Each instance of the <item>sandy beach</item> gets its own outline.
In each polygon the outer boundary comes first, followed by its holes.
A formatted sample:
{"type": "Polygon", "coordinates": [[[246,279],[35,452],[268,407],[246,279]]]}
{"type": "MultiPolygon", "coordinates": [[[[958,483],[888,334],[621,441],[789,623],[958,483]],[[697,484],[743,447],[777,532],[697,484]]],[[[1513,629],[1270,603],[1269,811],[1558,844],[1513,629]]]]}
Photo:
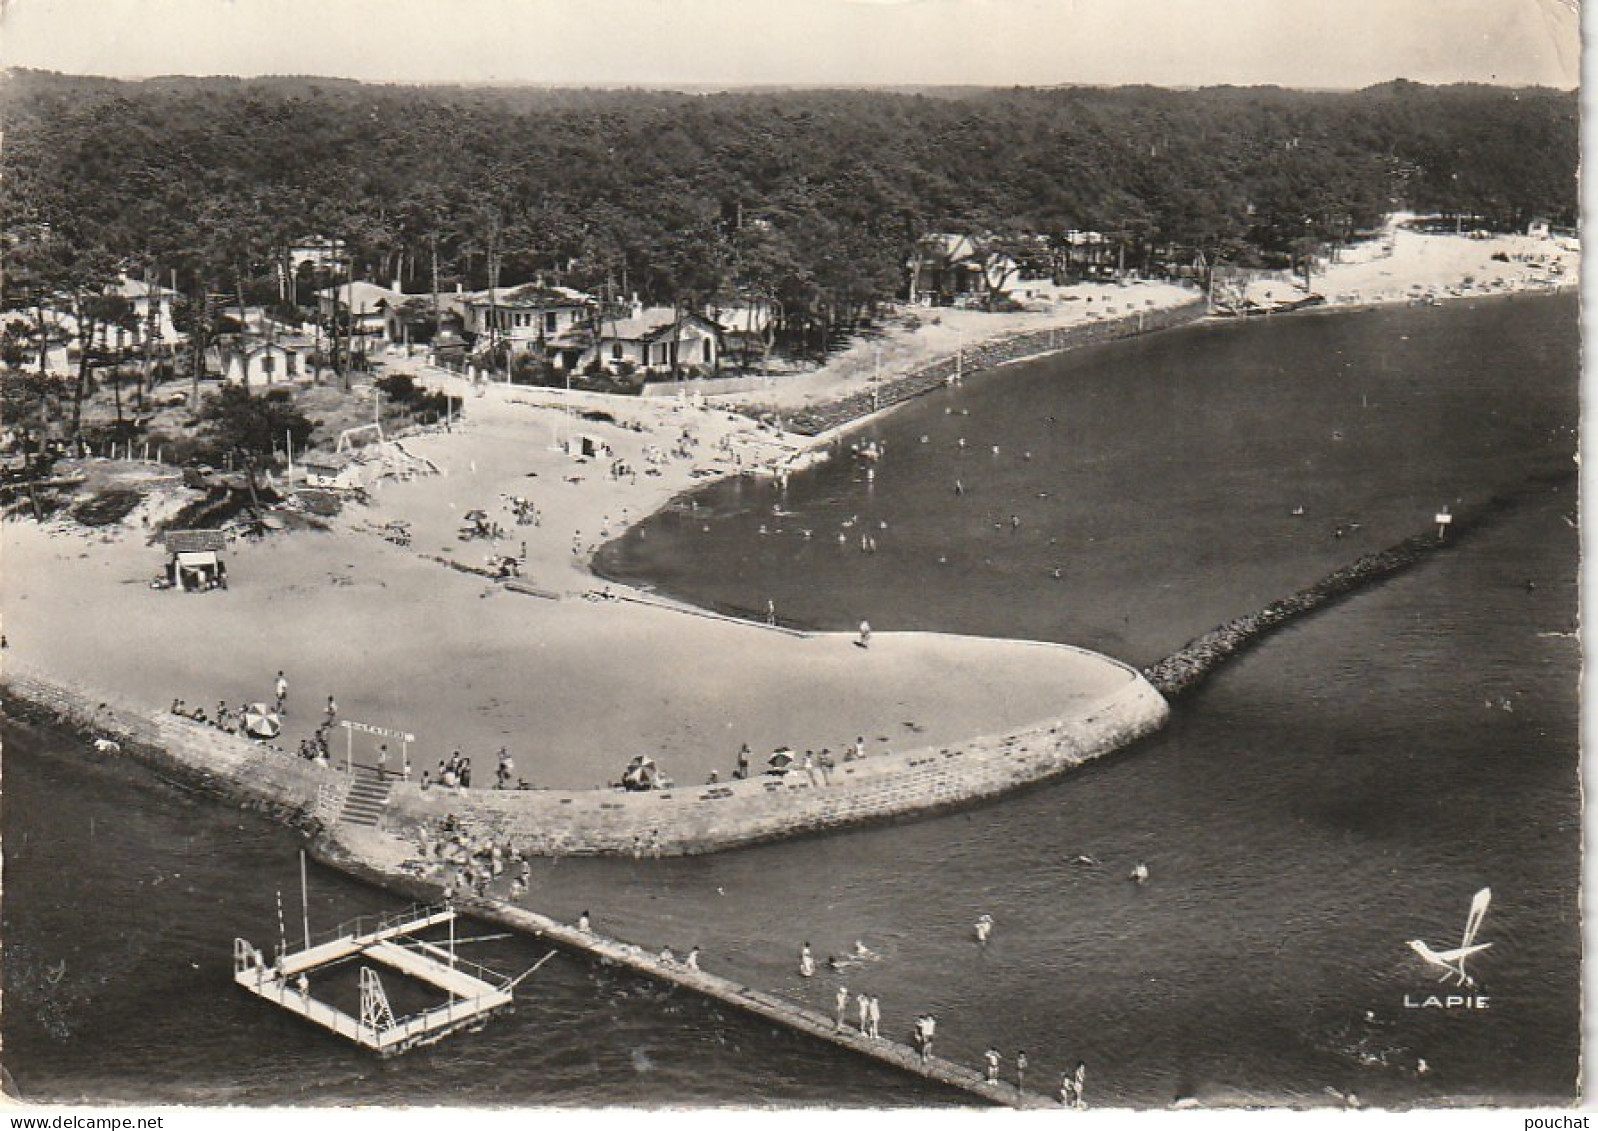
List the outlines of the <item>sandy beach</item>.
{"type": "MultiPolygon", "coordinates": [[[[1570,288],[1579,285],[1580,253],[1564,241],[1518,234],[1432,234],[1394,223],[1381,238],[1346,249],[1339,259],[1311,277],[1311,291],[1324,297],[1329,306],[1348,307],[1427,301],[1570,288]]],[[[1306,294],[1301,281],[1256,281],[1249,286],[1247,296],[1259,302],[1290,301],[1306,294]]]]}
{"type": "MultiPolygon", "coordinates": [[[[743,742],[760,756],[779,746],[837,750],[861,736],[878,749],[951,742],[1049,717],[1099,693],[1112,663],[1060,649],[1040,664],[1037,651],[997,641],[877,633],[865,650],[849,634],[806,637],[690,610],[595,580],[585,565],[598,546],[708,478],[781,465],[826,442],[776,432],[702,399],[628,398],[500,385],[476,388],[439,370],[394,361],[464,398],[464,422],[454,429],[406,438],[405,450],[438,466],[438,475],[376,484],[369,506],[349,505],[328,532],[300,532],[232,546],[229,591],[187,595],[148,587],[165,560],[136,511],[126,526],[99,531],[15,519],[4,526],[6,662],[162,707],[176,697],[204,707],[269,699],[274,673],[285,669],[292,689],[284,745],[290,749],[319,722],[327,695],[337,696],[341,717],[415,732],[417,773],[458,749],[473,756],[480,781],[492,774],[494,750],[508,745],[521,775],[537,786],[596,786],[615,780],[630,756],[648,753],[681,782],[728,774],[743,742]],[[444,563],[480,570],[495,553],[522,557],[523,583],[547,597],[518,592],[444,563]],[[502,541],[459,538],[466,514],[478,508],[504,529],[502,541]],[[408,521],[413,544],[402,548],[382,540],[382,524],[408,521]],[[601,455],[574,459],[564,444],[584,434],[605,447],[601,455]],[[538,525],[517,525],[508,501],[517,496],[537,507],[538,525]]],[[[820,371],[786,380],[776,394],[789,406],[823,403],[988,337],[1089,320],[1192,301],[1191,289],[1151,284],[1056,292],[1040,310],[1004,315],[965,311],[923,312],[919,329],[856,345],[820,371]]],[[[1443,294],[1484,262],[1498,267],[1502,289],[1547,286],[1549,261],[1574,279],[1576,258],[1551,242],[1424,235],[1399,229],[1391,252],[1332,266],[1322,281],[1342,306],[1443,294]]],[[[152,498],[141,513],[147,519],[174,505],[170,494],[152,498]]],[[[852,624],[873,614],[862,608],[840,611],[852,624]]],[[[355,758],[371,761],[376,740],[368,740],[355,758]]]]}
{"type": "MultiPolygon", "coordinates": [[[[593,547],[699,480],[695,473],[766,453],[750,421],[710,409],[611,404],[620,423],[578,422],[613,449],[613,457],[581,462],[550,446],[551,436],[576,425],[563,409],[537,406],[525,390],[496,390],[469,401],[464,428],[405,441],[406,449],[438,464],[441,475],[379,488],[370,507],[350,506],[329,533],[307,532],[233,545],[229,591],[198,594],[152,590],[147,583],[165,559],[138,525],[106,535],[16,521],[6,527],[8,662],[159,707],[179,696],[192,705],[269,700],[275,671],[285,669],[291,686],[285,745],[290,749],[319,722],[327,695],[336,695],[341,717],[415,732],[417,773],[458,749],[474,758],[478,781],[491,780],[495,750],[508,745],[521,775],[537,786],[597,786],[617,779],[630,756],[648,753],[681,782],[702,782],[713,769],[728,777],[743,742],[761,758],[777,746],[838,750],[862,736],[873,751],[950,742],[1055,715],[1102,693],[1106,679],[1125,680],[1124,670],[1094,656],[1050,648],[1046,663],[1023,644],[965,638],[877,633],[863,650],[851,634],[808,637],[629,599],[606,598],[582,565],[593,547]],[[501,552],[526,551],[525,581],[559,599],[530,596],[440,564],[437,557],[479,566],[491,544],[456,539],[464,513],[477,507],[493,514],[509,531],[501,552]],[[610,477],[611,458],[647,468],[645,448],[679,445],[694,458],[667,457],[658,476],[610,477]],[[399,516],[413,524],[414,544],[403,549],[383,541],[376,527],[399,516]],[[536,502],[539,525],[516,527],[502,496],[514,493],[536,502]],[[634,432],[628,406],[650,421],[634,432]]],[[[357,743],[356,761],[372,761],[376,739],[357,743]]]]}

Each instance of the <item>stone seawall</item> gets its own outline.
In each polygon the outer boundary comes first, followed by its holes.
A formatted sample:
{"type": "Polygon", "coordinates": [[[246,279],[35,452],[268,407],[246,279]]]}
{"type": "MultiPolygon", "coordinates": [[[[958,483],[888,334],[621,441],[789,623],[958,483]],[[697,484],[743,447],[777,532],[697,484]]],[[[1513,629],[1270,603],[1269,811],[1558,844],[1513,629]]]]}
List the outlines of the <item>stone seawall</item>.
{"type": "MultiPolygon", "coordinates": [[[[829,403],[806,407],[785,417],[786,427],[797,434],[814,436],[943,386],[958,375],[969,375],[1010,362],[1102,342],[1107,342],[1192,323],[1207,315],[1207,303],[1197,293],[1191,302],[1180,306],[1141,311],[1074,326],[1027,331],[974,344],[955,356],[946,356],[902,376],[879,382],[873,390],[863,390],[829,403]]],[[[770,410],[754,406],[743,410],[766,416],[770,410]]]]}
{"type": "Polygon", "coordinates": [[[0,677],[0,691],[7,715],[65,726],[84,735],[86,742],[102,738],[118,743],[120,751],[103,753],[103,757],[131,757],[177,783],[232,803],[257,809],[300,829],[332,825],[341,809],[348,786],[347,775],[177,716],[146,711],[112,698],[69,687],[13,668],[0,677]]]}
{"type": "Polygon", "coordinates": [[[1124,686],[1072,714],[998,737],[979,738],[946,747],[907,750],[812,770],[795,769],[781,777],[761,773],[751,779],[646,792],[611,790],[470,791],[462,793],[404,783],[393,787],[383,827],[408,839],[433,836],[444,817],[453,816],[474,837],[509,843],[526,855],[694,855],[745,846],[810,832],[920,815],[976,802],[1050,778],[1123,746],[1161,726],[1169,713],[1166,703],[1146,681],[1130,672],[1124,686]]]}
{"type": "MultiPolygon", "coordinates": [[[[1071,713],[995,737],[979,737],[957,744],[884,753],[808,773],[798,767],[783,777],[761,774],[747,780],[642,792],[601,789],[455,792],[410,782],[393,782],[382,822],[383,830],[410,840],[431,835],[446,816],[454,816],[470,833],[537,855],[695,855],[862,823],[907,818],[977,802],[1050,778],[1128,744],[1163,725],[1169,710],[1163,698],[1136,672],[1126,667],[1126,681],[1100,698],[1074,707],[1071,713]]],[[[121,749],[104,757],[132,757],[181,783],[233,803],[255,807],[298,827],[334,834],[352,782],[340,767],[320,767],[291,755],[170,714],[147,712],[101,695],[67,687],[35,675],[9,670],[0,681],[8,714],[69,726],[86,737],[113,739],[121,749]]]]}

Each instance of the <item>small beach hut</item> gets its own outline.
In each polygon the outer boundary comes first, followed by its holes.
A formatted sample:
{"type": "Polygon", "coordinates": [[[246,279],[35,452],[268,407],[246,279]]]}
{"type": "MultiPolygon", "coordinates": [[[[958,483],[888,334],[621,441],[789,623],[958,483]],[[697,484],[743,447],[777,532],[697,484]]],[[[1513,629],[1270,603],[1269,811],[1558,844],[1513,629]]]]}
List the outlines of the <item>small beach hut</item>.
{"type": "Polygon", "coordinates": [[[172,587],[192,591],[226,587],[226,570],[221,555],[226,548],[226,534],[217,530],[180,530],[167,532],[163,540],[169,556],[167,567],[167,580],[172,587]]]}
{"type": "Polygon", "coordinates": [[[357,485],[357,472],[352,454],[345,452],[327,452],[315,451],[301,457],[300,465],[305,475],[305,482],[308,487],[328,489],[350,489],[357,485]]]}

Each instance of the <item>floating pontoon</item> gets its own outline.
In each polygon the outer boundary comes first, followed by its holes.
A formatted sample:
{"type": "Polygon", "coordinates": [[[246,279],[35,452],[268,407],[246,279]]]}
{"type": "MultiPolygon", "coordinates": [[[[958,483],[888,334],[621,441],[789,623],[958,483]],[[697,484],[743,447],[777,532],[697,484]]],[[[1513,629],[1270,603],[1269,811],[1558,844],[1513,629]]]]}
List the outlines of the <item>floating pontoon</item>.
{"type": "Polygon", "coordinates": [[[366,926],[361,919],[339,928],[327,940],[292,951],[282,948],[274,962],[244,938],[234,939],[234,976],[236,984],[256,995],[383,1056],[395,1055],[416,1046],[432,1043],[460,1030],[480,1028],[492,1015],[512,1008],[514,987],[533,970],[512,979],[458,958],[454,951],[455,909],[446,907],[417,907],[366,926]],[[362,960],[359,972],[360,1017],[356,1017],[313,995],[310,983],[350,960],[362,960]],[[377,968],[383,967],[443,993],[444,1003],[409,1015],[395,1016],[377,968]],[[452,937],[447,947],[414,937],[426,929],[448,924],[452,937]]]}

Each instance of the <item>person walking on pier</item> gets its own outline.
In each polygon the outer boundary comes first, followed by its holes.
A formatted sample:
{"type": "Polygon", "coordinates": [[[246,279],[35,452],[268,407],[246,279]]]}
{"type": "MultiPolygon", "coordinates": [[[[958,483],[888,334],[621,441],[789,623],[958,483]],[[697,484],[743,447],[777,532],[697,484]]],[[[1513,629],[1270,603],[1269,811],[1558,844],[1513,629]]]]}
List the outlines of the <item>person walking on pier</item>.
{"type": "Polygon", "coordinates": [[[591,928],[589,912],[585,910],[580,913],[577,922],[577,930],[585,934],[591,933],[591,928]]]}
{"type": "Polygon", "coordinates": [[[989,1085],[996,1085],[999,1081],[999,1072],[1002,1059],[1001,1054],[994,1048],[990,1046],[985,1053],[986,1069],[986,1080],[989,1085]]]}
{"type": "Polygon", "coordinates": [[[687,955],[684,963],[687,968],[696,971],[700,970],[699,961],[700,948],[697,946],[693,946],[687,955]]]}
{"type": "Polygon", "coordinates": [[[1019,1050],[1016,1056],[1016,1069],[1017,1091],[1024,1091],[1024,1080],[1026,1071],[1028,1064],[1028,1060],[1024,1050],[1019,1050]]]}
{"type": "Polygon", "coordinates": [[[880,1033],[879,1029],[881,1017],[880,1002],[876,996],[872,996],[869,1000],[867,1009],[868,1013],[867,1018],[869,1031],[868,1035],[873,1039],[880,1039],[880,1033]]]}
{"type": "Polygon", "coordinates": [[[840,1032],[844,1031],[847,1009],[850,998],[850,992],[846,985],[840,985],[836,994],[836,1004],[835,1031],[840,1032]]]}
{"type": "Polygon", "coordinates": [[[338,710],[335,698],[331,695],[327,699],[326,714],[327,725],[331,725],[337,719],[338,710]]]}
{"type": "Polygon", "coordinates": [[[871,633],[871,628],[868,621],[863,619],[860,623],[858,645],[862,648],[869,648],[871,633]]]}
{"type": "Polygon", "coordinates": [[[799,959],[799,972],[801,977],[808,978],[813,977],[815,972],[815,965],[809,942],[804,942],[801,947],[799,959]]]}
{"type": "Polygon", "coordinates": [[[743,743],[738,753],[735,773],[735,777],[740,780],[747,779],[749,775],[750,757],[750,749],[747,743],[743,743]]]}
{"type": "Polygon", "coordinates": [[[861,1035],[869,1038],[869,1018],[870,1000],[868,996],[862,992],[857,997],[857,1003],[858,1026],[861,1035]]]}

